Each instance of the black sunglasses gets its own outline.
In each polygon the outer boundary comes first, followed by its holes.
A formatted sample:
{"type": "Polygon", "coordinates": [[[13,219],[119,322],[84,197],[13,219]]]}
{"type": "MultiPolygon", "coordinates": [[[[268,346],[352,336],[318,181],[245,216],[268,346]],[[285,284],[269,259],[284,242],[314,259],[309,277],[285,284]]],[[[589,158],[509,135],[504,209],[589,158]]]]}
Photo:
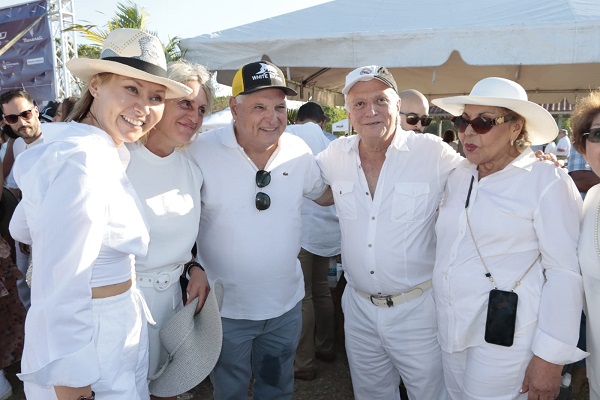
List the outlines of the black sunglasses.
{"type": "Polygon", "coordinates": [[[4,119],[5,119],[7,123],[12,124],[17,123],[19,118],[20,117],[24,119],[25,120],[29,120],[31,119],[33,114],[32,111],[34,108],[21,112],[20,114],[10,114],[4,115],[4,119]]]}
{"type": "Polygon", "coordinates": [[[505,123],[510,121],[514,118],[510,114],[505,116],[500,117],[493,119],[488,119],[481,117],[477,117],[472,120],[470,120],[462,116],[452,117],[451,120],[456,128],[460,133],[464,133],[467,127],[471,125],[472,129],[478,134],[485,134],[489,132],[493,127],[493,126],[505,123]]]}
{"type": "Polygon", "coordinates": [[[596,129],[591,129],[587,132],[582,135],[583,138],[592,143],[600,143],[600,128],[594,128],[596,129]]]}
{"type": "Polygon", "coordinates": [[[415,113],[406,113],[400,112],[400,114],[405,115],[407,123],[411,125],[415,125],[420,121],[422,126],[428,126],[432,122],[432,118],[427,115],[420,116],[420,117],[415,113]]]}
{"type": "MultiPolygon", "coordinates": [[[[261,192],[257,192],[255,200],[255,204],[256,208],[260,211],[267,210],[271,204],[271,200],[268,194],[261,192]]],[[[258,188],[263,188],[270,184],[271,180],[270,172],[263,170],[259,170],[256,174],[255,180],[258,188]]]]}

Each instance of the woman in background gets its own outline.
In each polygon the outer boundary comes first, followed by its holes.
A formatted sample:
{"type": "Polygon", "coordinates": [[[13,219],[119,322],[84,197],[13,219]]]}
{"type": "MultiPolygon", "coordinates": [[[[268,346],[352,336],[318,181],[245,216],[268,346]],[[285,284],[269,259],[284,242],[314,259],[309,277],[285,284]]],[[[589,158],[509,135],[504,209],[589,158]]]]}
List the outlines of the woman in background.
{"type": "MultiPolygon", "coordinates": [[[[586,302],[585,312],[586,316],[586,345],[590,355],[586,360],[586,367],[590,391],[590,400],[600,400],[600,253],[599,229],[600,213],[600,185],[595,185],[587,192],[583,207],[583,216],[578,251],[580,265],[583,278],[584,291],[586,302]]],[[[582,154],[596,175],[600,176],[600,90],[595,90],[578,102],[571,117],[571,125],[573,132],[573,139],[576,150],[582,154]]]]}

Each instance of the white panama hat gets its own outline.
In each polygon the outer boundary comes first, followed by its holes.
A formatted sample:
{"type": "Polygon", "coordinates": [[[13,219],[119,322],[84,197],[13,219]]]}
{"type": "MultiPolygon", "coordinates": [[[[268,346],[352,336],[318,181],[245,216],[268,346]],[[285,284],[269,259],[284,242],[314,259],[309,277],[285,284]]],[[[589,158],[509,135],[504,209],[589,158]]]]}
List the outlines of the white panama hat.
{"type": "Polygon", "coordinates": [[[532,145],[544,144],[554,140],[558,134],[558,127],[552,115],[542,107],[528,100],[527,94],[522,86],[515,82],[507,79],[496,77],[491,77],[483,79],[476,83],[468,96],[455,96],[431,100],[433,104],[445,110],[455,116],[460,116],[463,112],[466,105],[478,105],[502,107],[509,109],[519,114],[525,119],[529,140],[532,145]]]}
{"type": "Polygon", "coordinates": [[[222,326],[220,313],[223,297],[223,284],[216,279],[200,312],[195,315],[195,310],[198,304],[198,297],[168,320],[161,328],[159,332],[161,343],[168,353],[168,360],[154,376],[150,377],[149,389],[151,394],[161,397],[170,397],[179,395],[193,388],[203,381],[211,372],[219,358],[222,345],[222,326]]]}
{"type": "Polygon", "coordinates": [[[75,58],[67,62],[67,66],[72,74],[83,81],[88,82],[92,76],[101,73],[112,73],[124,76],[143,80],[167,86],[166,98],[173,98],[184,97],[191,93],[192,89],[185,85],[167,78],[167,67],[165,55],[160,41],[154,36],[136,29],[121,28],[112,30],[105,39],[99,59],[75,58]]]}

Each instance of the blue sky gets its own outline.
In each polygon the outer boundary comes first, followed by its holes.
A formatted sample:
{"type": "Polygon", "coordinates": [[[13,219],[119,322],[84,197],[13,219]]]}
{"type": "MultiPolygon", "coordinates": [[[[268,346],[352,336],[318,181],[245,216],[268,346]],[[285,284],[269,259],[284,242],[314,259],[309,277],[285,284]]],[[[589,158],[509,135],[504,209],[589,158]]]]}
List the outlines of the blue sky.
{"type": "MultiPolygon", "coordinates": [[[[331,1],[327,0],[266,1],[239,0],[136,0],[135,3],[146,10],[149,14],[149,28],[157,32],[163,42],[175,36],[186,38],[217,31],[275,16],[331,1]]],[[[77,22],[82,23],[88,21],[95,25],[103,27],[106,23],[116,12],[118,3],[129,4],[128,0],[74,0],[74,9],[77,22]]],[[[0,9],[11,5],[27,3],[27,0],[0,0],[0,9]]]]}

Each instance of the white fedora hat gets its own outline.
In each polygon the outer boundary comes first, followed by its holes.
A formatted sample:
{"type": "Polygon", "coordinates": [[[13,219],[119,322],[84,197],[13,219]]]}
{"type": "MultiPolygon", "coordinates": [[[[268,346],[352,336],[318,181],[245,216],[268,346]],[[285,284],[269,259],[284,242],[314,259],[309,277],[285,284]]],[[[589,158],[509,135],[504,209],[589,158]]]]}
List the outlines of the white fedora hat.
{"type": "Polygon", "coordinates": [[[521,115],[526,121],[526,126],[530,142],[534,145],[545,144],[555,139],[558,134],[558,126],[550,113],[539,105],[529,101],[526,93],[523,87],[517,83],[507,79],[495,77],[488,77],[477,82],[468,96],[457,96],[435,99],[431,102],[455,116],[459,116],[463,113],[465,105],[474,105],[495,106],[509,109],[521,115]]]}
{"type": "Polygon", "coordinates": [[[219,358],[222,345],[222,327],[220,313],[223,297],[223,286],[220,280],[216,280],[213,285],[205,302],[200,312],[195,315],[195,310],[198,304],[198,298],[187,305],[163,325],[160,330],[161,343],[168,353],[168,360],[154,376],[150,377],[149,389],[151,394],[161,397],[177,396],[193,388],[203,381],[211,372],[219,358]]]}
{"type": "Polygon", "coordinates": [[[154,36],[136,29],[121,28],[112,30],[105,39],[99,59],[75,58],[67,62],[67,67],[74,76],[86,82],[94,75],[100,73],[111,73],[139,79],[160,84],[167,87],[166,98],[174,98],[186,96],[191,93],[191,89],[185,85],[167,78],[167,65],[165,55],[160,41],[154,36]]]}

